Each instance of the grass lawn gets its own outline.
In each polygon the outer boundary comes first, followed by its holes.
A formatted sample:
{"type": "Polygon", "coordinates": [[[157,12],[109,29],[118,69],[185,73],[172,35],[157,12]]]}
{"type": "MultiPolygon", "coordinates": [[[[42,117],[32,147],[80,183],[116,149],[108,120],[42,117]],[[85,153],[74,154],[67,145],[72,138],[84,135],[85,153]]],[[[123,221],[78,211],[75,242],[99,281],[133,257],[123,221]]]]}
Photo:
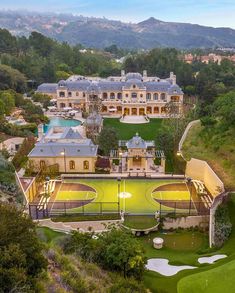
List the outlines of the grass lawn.
{"type": "MultiPolygon", "coordinates": [[[[96,193],[86,194],[88,193],[83,193],[84,198],[81,198],[81,191],[58,191],[56,199],[59,200],[65,200],[90,199],[94,197],[93,202],[84,206],[85,212],[100,212],[100,207],[99,202],[103,202],[102,206],[103,212],[111,212],[117,210],[118,192],[118,187],[117,180],[111,179],[78,179],[73,180],[66,180],[66,183],[80,183],[85,184],[95,189],[96,193]]],[[[179,182],[183,182],[178,180],[142,180],[131,179],[127,180],[122,180],[120,186],[120,192],[126,191],[131,194],[131,198],[120,198],[120,208],[128,213],[147,214],[154,214],[160,207],[158,203],[153,199],[157,198],[156,192],[153,198],[152,195],[152,191],[158,186],[170,183],[179,182]]],[[[189,200],[190,196],[189,192],[184,192],[180,193],[177,191],[168,193],[167,191],[159,195],[159,197],[164,199],[164,194],[166,195],[166,199],[176,200],[180,198],[189,200]]],[[[75,212],[82,211],[82,207],[80,207],[72,210],[75,212]]],[[[164,210],[171,210],[170,208],[164,207],[164,210]]]]}
{"type": "Polygon", "coordinates": [[[179,281],[178,286],[178,292],[181,293],[213,293],[230,292],[234,292],[235,284],[234,278],[235,272],[235,260],[232,261],[225,264],[210,270],[206,272],[199,273],[188,276],[179,281]]]}
{"type": "Polygon", "coordinates": [[[55,231],[51,229],[44,227],[39,227],[36,229],[37,233],[37,234],[40,240],[47,243],[52,243],[56,242],[59,238],[66,236],[65,235],[64,233],[55,231]]]}
{"type": "Polygon", "coordinates": [[[219,176],[225,184],[225,187],[229,190],[235,190],[235,137],[235,133],[228,132],[223,134],[220,139],[219,149],[215,148],[213,144],[209,140],[207,145],[201,137],[201,132],[203,128],[200,123],[193,126],[190,130],[184,143],[182,151],[186,159],[188,160],[193,157],[199,159],[206,160],[219,176]]]}
{"type": "Polygon", "coordinates": [[[120,119],[112,118],[108,118],[104,119],[104,126],[107,126],[115,128],[117,132],[118,136],[118,138],[124,140],[128,140],[130,139],[138,132],[141,137],[146,140],[155,140],[157,128],[161,127],[162,119],[150,119],[150,122],[145,124],[130,124],[122,123],[118,120],[120,119]]]}
{"type": "Polygon", "coordinates": [[[191,270],[184,270],[175,275],[170,277],[166,277],[154,272],[149,271],[144,274],[144,280],[145,284],[152,292],[179,293],[205,293],[234,292],[235,284],[235,277],[234,279],[235,270],[235,193],[228,204],[231,221],[233,225],[232,233],[229,239],[222,248],[216,251],[208,250],[207,253],[208,241],[208,236],[198,232],[184,232],[164,234],[156,233],[150,235],[139,239],[142,241],[146,250],[146,256],[149,258],[166,258],[170,260],[170,264],[181,265],[188,265],[197,266],[199,269],[191,270]],[[197,261],[198,258],[202,256],[214,255],[217,254],[226,254],[228,257],[218,261],[214,264],[204,264],[200,265],[197,261]],[[160,250],[153,249],[152,244],[152,239],[157,236],[164,238],[165,242],[164,248],[160,250]],[[205,280],[208,280],[206,284],[205,280]]]}
{"type": "Polygon", "coordinates": [[[135,229],[146,229],[151,228],[157,225],[157,221],[154,216],[125,216],[124,226],[135,229]]]}

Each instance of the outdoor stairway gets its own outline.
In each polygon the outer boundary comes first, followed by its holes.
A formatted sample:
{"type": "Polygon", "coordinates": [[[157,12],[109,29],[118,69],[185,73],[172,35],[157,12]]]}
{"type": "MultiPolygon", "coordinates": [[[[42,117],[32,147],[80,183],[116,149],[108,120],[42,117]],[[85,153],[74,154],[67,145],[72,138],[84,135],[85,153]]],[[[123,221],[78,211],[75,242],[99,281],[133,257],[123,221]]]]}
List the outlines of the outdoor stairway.
{"type": "Polygon", "coordinates": [[[129,115],[125,115],[127,116],[123,116],[120,120],[120,122],[130,124],[140,124],[149,123],[149,118],[148,120],[147,116],[129,115]]]}

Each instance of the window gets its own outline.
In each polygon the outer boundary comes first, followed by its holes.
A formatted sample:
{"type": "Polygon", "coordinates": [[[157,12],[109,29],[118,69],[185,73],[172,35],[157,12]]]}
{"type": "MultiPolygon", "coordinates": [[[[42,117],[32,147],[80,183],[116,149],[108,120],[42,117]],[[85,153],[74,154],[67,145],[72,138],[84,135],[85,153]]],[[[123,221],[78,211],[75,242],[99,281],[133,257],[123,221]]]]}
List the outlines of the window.
{"type": "Polygon", "coordinates": [[[72,97],[72,92],[68,92],[68,97],[72,97]]]}
{"type": "Polygon", "coordinates": [[[143,94],[140,94],[140,98],[143,98],[143,94]]]}
{"type": "Polygon", "coordinates": [[[76,92],[76,96],[79,96],[79,92],[76,92]]]}
{"type": "Polygon", "coordinates": [[[137,93],[132,93],[131,96],[132,98],[136,99],[137,97],[137,93]]]}
{"type": "Polygon", "coordinates": [[[65,97],[65,92],[59,92],[59,97],[65,97]]]}
{"type": "Polygon", "coordinates": [[[146,98],[147,100],[151,100],[151,93],[147,93],[146,98]]]}
{"type": "Polygon", "coordinates": [[[110,99],[115,99],[115,94],[114,93],[110,93],[110,99]]]}
{"type": "Polygon", "coordinates": [[[83,164],[83,168],[84,170],[88,170],[89,168],[89,161],[84,161],[83,164]]]}
{"type": "Polygon", "coordinates": [[[154,93],[154,97],[153,95],[154,100],[158,100],[158,93],[154,93]]]}
{"type": "Polygon", "coordinates": [[[86,97],[86,93],[84,91],[83,93],[83,97],[86,97]]]}
{"type": "Polygon", "coordinates": [[[40,160],[40,169],[46,168],[45,167],[46,165],[44,160],[40,160]]]}
{"type": "Polygon", "coordinates": [[[136,88],[136,85],[133,85],[133,88],[136,88]]]}
{"type": "Polygon", "coordinates": [[[60,108],[64,108],[65,107],[65,103],[60,103],[60,108]]]}
{"type": "Polygon", "coordinates": [[[118,99],[122,99],[122,93],[118,93],[117,97],[118,99]]]}
{"type": "Polygon", "coordinates": [[[165,100],[166,98],[166,97],[165,93],[162,93],[161,96],[161,100],[165,100]]]}
{"type": "Polygon", "coordinates": [[[69,160],[69,166],[70,170],[74,170],[75,168],[75,161],[71,160],[70,162],[69,160]]]}
{"type": "Polygon", "coordinates": [[[103,94],[103,99],[107,99],[108,95],[105,91],[103,94]]]}
{"type": "Polygon", "coordinates": [[[128,94],[126,94],[125,97],[128,98],[128,94]]]}

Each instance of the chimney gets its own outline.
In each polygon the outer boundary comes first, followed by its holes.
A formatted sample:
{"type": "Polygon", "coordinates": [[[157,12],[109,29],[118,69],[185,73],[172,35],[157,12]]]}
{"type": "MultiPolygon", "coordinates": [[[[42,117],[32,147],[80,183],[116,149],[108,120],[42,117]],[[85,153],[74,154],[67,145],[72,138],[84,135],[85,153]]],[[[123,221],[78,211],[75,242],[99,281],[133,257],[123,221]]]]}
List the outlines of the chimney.
{"type": "Polygon", "coordinates": [[[147,76],[147,70],[144,70],[143,73],[143,77],[146,78],[147,76]]]}
{"type": "Polygon", "coordinates": [[[170,72],[170,80],[171,80],[173,85],[177,84],[176,83],[176,74],[175,76],[173,72],[170,72]]]}
{"type": "Polygon", "coordinates": [[[121,77],[124,77],[125,75],[125,70],[121,70],[121,77]]]}

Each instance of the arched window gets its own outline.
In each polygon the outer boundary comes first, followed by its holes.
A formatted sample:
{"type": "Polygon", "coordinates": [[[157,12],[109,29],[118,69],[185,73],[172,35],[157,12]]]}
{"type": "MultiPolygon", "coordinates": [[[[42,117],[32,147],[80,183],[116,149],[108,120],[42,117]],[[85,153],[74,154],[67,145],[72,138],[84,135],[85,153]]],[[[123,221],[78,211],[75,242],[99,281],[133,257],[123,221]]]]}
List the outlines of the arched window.
{"type": "Polygon", "coordinates": [[[115,93],[110,93],[110,99],[115,99],[115,93]]]}
{"type": "Polygon", "coordinates": [[[154,97],[153,95],[154,100],[158,100],[158,93],[154,93],[154,97]]]}
{"type": "Polygon", "coordinates": [[[161,93],[161,100],[165,100],[166,98],[166,94],[165,93],[161,93]]]}
{"type": "Polygon", "coordinates": [[[64,108],[65,107],[65,103],[60,103],[60,108],[64,108]]]}
{"type": "Polygon", "coordinates": [[[122,99],[122,93],[118,93],[117,96],[118,99],[122,99]]]}
{"type": "Polygon", "coordinates": [[[147,100],[151,100],[151,93],[147,93],[146,98],[147,100]]]}
{"type": "Polygon", "coordinates": [[[69,160],[69,166],[70,170],[74,170],[75,168],[75,161],[71,160],[70,162],[69,160]]]}
{"type": "Polygon", "coordinates": [[[89,161],[84,161],[83,164],[83,168],[84,170],[88,170],[89,168],[89,161]]]}
{"type": "Polygon", "coordinates": [[[103,99],[107,99],[108,95],[105,91],[102,96],[103,96],[103,99]]]}
{"type": "Polygon", "coordinates": [[[72,97],[72,92],[68,92],[68,97],[72,97]]]}
{"type": "Polygon", "coordinates": [[[44,169],[46,165],[44,160],[40,160],[40,169],[44,169]]]}
{"type": "Polygon", "coordinates": [[[65,97],[65,92],[61,91],[60,93],[59,91],[59,97],[65,97]]]}
{"type": "Polygon", "coordinates": [[[79,96],[79,92],[76,92],[76,96],[79,96]]]}
{"type": "Polygon", "coordinates": [[[135,99],[137,98],[137,93],[133,92],[131,95],[132,98],[135,99]]]}

